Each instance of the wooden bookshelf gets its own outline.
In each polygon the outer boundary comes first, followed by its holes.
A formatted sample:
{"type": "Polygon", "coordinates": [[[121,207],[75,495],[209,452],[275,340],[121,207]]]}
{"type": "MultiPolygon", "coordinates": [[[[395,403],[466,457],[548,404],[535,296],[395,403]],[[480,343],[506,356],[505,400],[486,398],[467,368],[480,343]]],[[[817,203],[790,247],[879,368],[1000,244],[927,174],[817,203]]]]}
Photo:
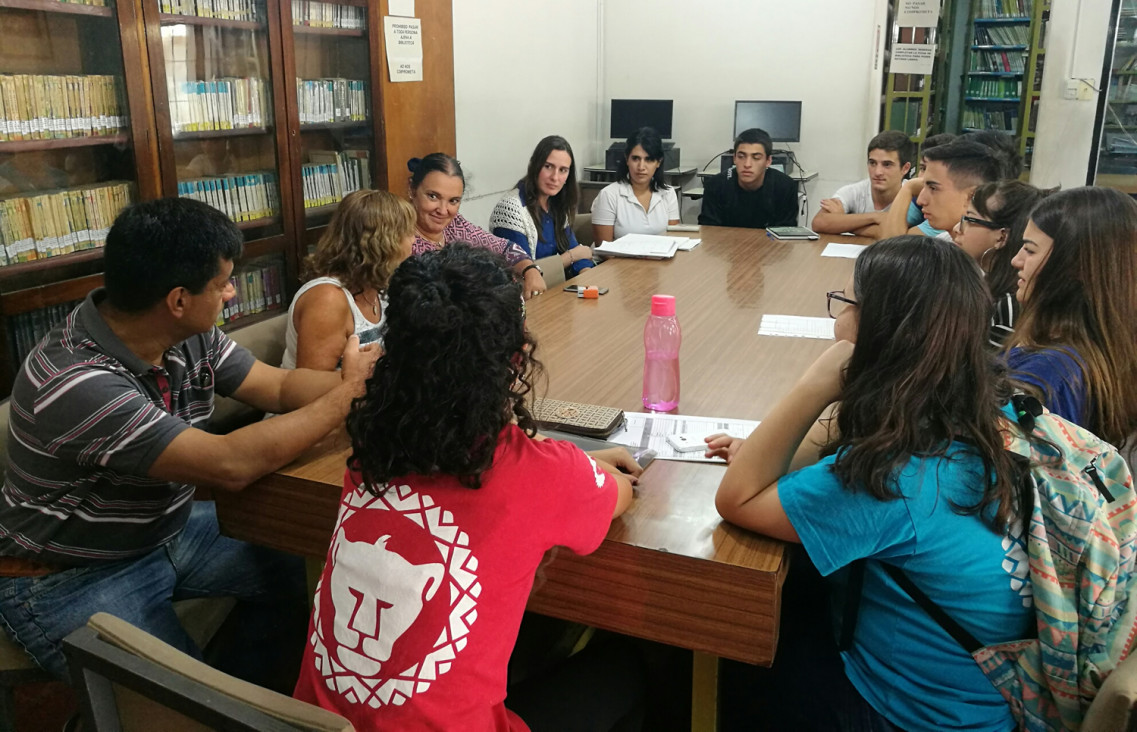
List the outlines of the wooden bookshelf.
{"type": "Polygon", "coordinates": [[[129,142],[130,138],[128,134],[121,134],[79,137],[39,140],[0,141],[0,153],[14,153],[49,150],[89,147],[105,145],[122,146],[129,142]]]}
{"type": "Polygon", "coordinates": [[[0,0],[0,8],[33,11],[37,11],[94,17],[114,18],[114,8],[105,6],[95,6],[61,2],[57,0],[0,0]]]}
{"type": "Polygon", "coordinates": [[[317,27],[298,25],[293,25],[293,33],[300,35],[323,35],[347,37],[356,37],[363,38],[366,34],[366,29],[331,28],[325,27],[317,27]]]}
{"type": "Polygon", "coordinates": [[[255,21],[246,21],[177,14],[159,13],[159,25],[189,25],[253,31],[265,30],[265,24],[255,21]]]}
{"type": "MultiPolygon", "coordinates": [[[[73,4],[52,0],[0,0],[0,74],[114,76],[119,82],[126,128],[113,134],[43,140],[0,141],[0,153],[10,155],[11,169],[35,179],[20,182],[18,196],[34,196],[63,188],[95,186],[112,181],[130,182],[134,201],[179,195],[179,182],[258,171],[274,173],[276,215],[236,224],[246,237],[242,262],[269,256],[282,257],[288,298],[297,286],[300,263],[336,205],[305,209],[301,172],[310,150],[366,150],[371,188],[386,188],[389,177],[401,189],[405,173],[390,177],[392,165],[401,172],[406,158],[437,150],[455,153],[451,0],[417,4],[424,30],[424,82],[413,84],[390,84],[383,55],[382,16],[388,12],[386,0],[330,0],[337,4],[363,8],[362,28],[328,28],[293,25],[290,1],[258,0],[257,22],[162,13],[158,0],[116,0],[108,7],[73,4]],[[262,79],[267,123],[256,127],[173,133],[171,102],[166,55],[183,42],[195,44],[171,78],[206,82],[205,68],[214,79],[262,79]],[[367,119],[299,125],[295,79],[327,77],[365,81],[367,119]],[[190,164],[205,154],[210,165],[190,164]]],[[[100,247],[0,267],[0,320],[78,300],[102,283],[104,249],[100,247]]],[[[2,320],[5,331],[0,337],[0,396],[7,393],[17,366],[8,355],[8,320],[2,320]]],[[[226,327],[239,328],[273,314],[246,316],[226,327]]],[[[13,197],[12,191],[0,191],[0,197],[13,197]]]]}

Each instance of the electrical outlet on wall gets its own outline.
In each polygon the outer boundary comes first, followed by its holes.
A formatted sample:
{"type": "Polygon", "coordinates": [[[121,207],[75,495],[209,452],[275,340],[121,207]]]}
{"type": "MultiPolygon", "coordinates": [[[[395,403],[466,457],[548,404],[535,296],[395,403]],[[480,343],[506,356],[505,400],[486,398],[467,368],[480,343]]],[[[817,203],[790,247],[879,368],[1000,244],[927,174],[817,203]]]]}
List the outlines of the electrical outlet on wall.
{"type": "Polygon", "coordinates": [[[1092,79],[1080,79],[1077,97],[1078,101],[1089,101],[1093,99],[1096,88],[1096,80],[1092,79]]]}
{"type": "Polygon", "coordinates": [[[1067,79],[1063,95],[1063,99],[1072,101],[1077,100],[1082,83],[1078,80],[1074,79],[1067,79]]]}

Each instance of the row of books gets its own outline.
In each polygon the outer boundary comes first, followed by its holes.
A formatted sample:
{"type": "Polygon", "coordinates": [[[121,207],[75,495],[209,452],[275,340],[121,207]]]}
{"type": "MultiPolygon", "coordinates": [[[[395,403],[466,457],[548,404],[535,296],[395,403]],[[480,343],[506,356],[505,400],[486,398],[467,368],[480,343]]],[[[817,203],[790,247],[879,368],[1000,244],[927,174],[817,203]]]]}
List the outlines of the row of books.
{"type": "Polygon", "coordinates": [[[987,71],[1024,73],[1026,53],[1022,52],[990,51],[976,51],[971,56],[971,64],[970,71],[987,71]]]}
{"type": "Polygon", "coordinates": [[[8,337],[9,363],[22,364],[30,352],[55,326],[63,321],[83,300],[70,301],[7,317],[8,337]]]}
{"type": "Polygon", "coordinates": [[[278,215],[280,207],[276,173],[269,171],[253,173],[211,177],[181,181],[178,184],[178,195],[206,203],[223,212],[236,222],[252,221],[278,215]]]}
{"type": "Polygon", "coordinates": [[[0,266],[60,255],[102,246],[116,217],[132,200],[131,183],[115,181],[93,186],[72,188],[29,195],[0,199],[0,266]]]}
{"type": "Polygon", "coordinates": [[[257,77],[245,78],[226,77],[204,81],[190,81],[182,83],[172,92],[170,101],[172,130],[175,135],[188,132],[256,128],[268,127],[271,123],[268,82],[257,77]]]}
{"type": "Polygon", "coordinates": [[[1026,24],[1013,24],[1011,25],[983,25],[975,27],[975,45],[1030,45],[1031,27],[1026,24]]]}
{"type": "Polygon", "coordinates": [[[1019,113],[1017,107],[1008,107],[1004,104],[1004,108],[979,108],[969,107],[964,109],[962,115],[962,125],[967,128],[982,129],[987,129],[1012,133],[1017,133],[1019,122],[1019,113]]]}
{"type": "Polygon", "coordinates": [[[340,152],[328,151],[313,151],[309,153],[310,164],[302,166],[302,175],[305,209],[329,205],[339,202],[348,194],[362,188],[370,188],[369,156],[367,150],[345,150],[340,152]]]}
{"type": "Polygon", "coordinates": [[[313,0],[292,0],[292,10],[293,26],[352,29],[364,29],[365,8],[356,6],[341,5],[313,0]]]}
{"type": "Polygon", "coordinates": [[[1031,0],[977,0],[976,7],[976,18],[1000,18],[1011,17],[1022,18],[1031,16],[1031,0]]]}
{"type": "Polygon", "coordinates": [[[255,0],[160,0],[160,9],[163,13],[243,21],[260,21],[259,3],[255,0]]]}
{"type": "Polygon", "coordinates": [[[367,106],[366,81],[338,78],[325,78],[321,79],[296,79],[300,124],[327,123],[331,122],[362,121],[368,119],[367,106]]]}
{"type": "Polygon", "coordinates": [[[284,309],[285,279],[282,261],[277,257],[241,266],[235,270],[230,280],[236,291],[236,296],[225,304],[217,324],[221,326],[254,314],[271,310],[284,309]]]}
{"type": "Polygon", "coordinates": [[[8,74],[0,76],[0,141],[53,139],[111,134],[126,128],[127,120],[121,83],[116,77],[103,75],[49,75],[8,74]]]}
{"type": "Polygon", "coordinates": [[[984,77],[968,77],[964,95],[971,97],[999,98],[1016,99],[1021,96],[1022,84],[1021,79],[994,78],[984,77]]]}

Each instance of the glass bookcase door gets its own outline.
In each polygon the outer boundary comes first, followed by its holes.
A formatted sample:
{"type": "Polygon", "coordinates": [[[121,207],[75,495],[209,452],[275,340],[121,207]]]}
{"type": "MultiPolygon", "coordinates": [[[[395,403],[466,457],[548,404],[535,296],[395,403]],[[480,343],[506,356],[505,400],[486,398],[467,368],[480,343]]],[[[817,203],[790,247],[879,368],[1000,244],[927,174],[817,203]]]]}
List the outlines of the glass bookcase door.
{"type": "Polygon", "coordinates": [[[118,16],[111,0],[0,0],[0,277],[6,278],[54,266],[58,261],[77,262],[96,259],[116,214],[138,195],[137,170],[130,132],[123,55],[118,16]]]}
{"type": "Polygon", "coordinates": [[[1130,194],[1137,194],[1137,0],[1121,0],[1114,34],[1114,51],[1110,75],[1106,82],[1107,95],[1100,116],[1100,141],[1098,151],[1096,184],[1116,188],[1130,194]]]}
{"type": "Polygon", "coordinates": [[[265,0],[159,0],[162,66],[154,72],[164,74],[165,108],[168,119],[168,149],[163,158],[167,193],[203,201],[226,213],[245,231],[247,240],[282,235],[284,216],[281,198],[281,165],[274,110],[269,12],[265,0]]]}
{"type": "Polygon", "coordinates": [[[291,0],[286,14],[286,43],[291,43],[294,62],[294,107],[299,129],[297,199],[303,202],[305,229],[309,231],[326,226],[339,201],[351,191],[372,187],[375,156],[375,138],[371,100],[371,57],[367,8],[363,2],[319,2],[312,0],[291,0]]]}

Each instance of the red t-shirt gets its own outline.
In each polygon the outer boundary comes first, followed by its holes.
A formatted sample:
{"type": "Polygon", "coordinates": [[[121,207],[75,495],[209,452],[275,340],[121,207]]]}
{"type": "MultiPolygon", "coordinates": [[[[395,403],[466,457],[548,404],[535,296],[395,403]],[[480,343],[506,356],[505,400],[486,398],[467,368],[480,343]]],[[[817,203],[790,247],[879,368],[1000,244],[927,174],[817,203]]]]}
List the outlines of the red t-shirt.
{"type": "Polygon", "coordinates": [[[504,706],[507,666],[538,565],[547,549],[561,544],[582,555],[597,549],[607,533],[617,498],[617,483],[571,443],[531,440],[515,425],[502,431],[491,468],[483,474],[481,489],[465,488],[450,476],[408,476],[391,482],[380,497],[359,486],[359,477],[348,471],[332,544],[316,593],[308,644],[294,696],[346,716],[358,730],[528,730],[525,724],[504,706]]]}

